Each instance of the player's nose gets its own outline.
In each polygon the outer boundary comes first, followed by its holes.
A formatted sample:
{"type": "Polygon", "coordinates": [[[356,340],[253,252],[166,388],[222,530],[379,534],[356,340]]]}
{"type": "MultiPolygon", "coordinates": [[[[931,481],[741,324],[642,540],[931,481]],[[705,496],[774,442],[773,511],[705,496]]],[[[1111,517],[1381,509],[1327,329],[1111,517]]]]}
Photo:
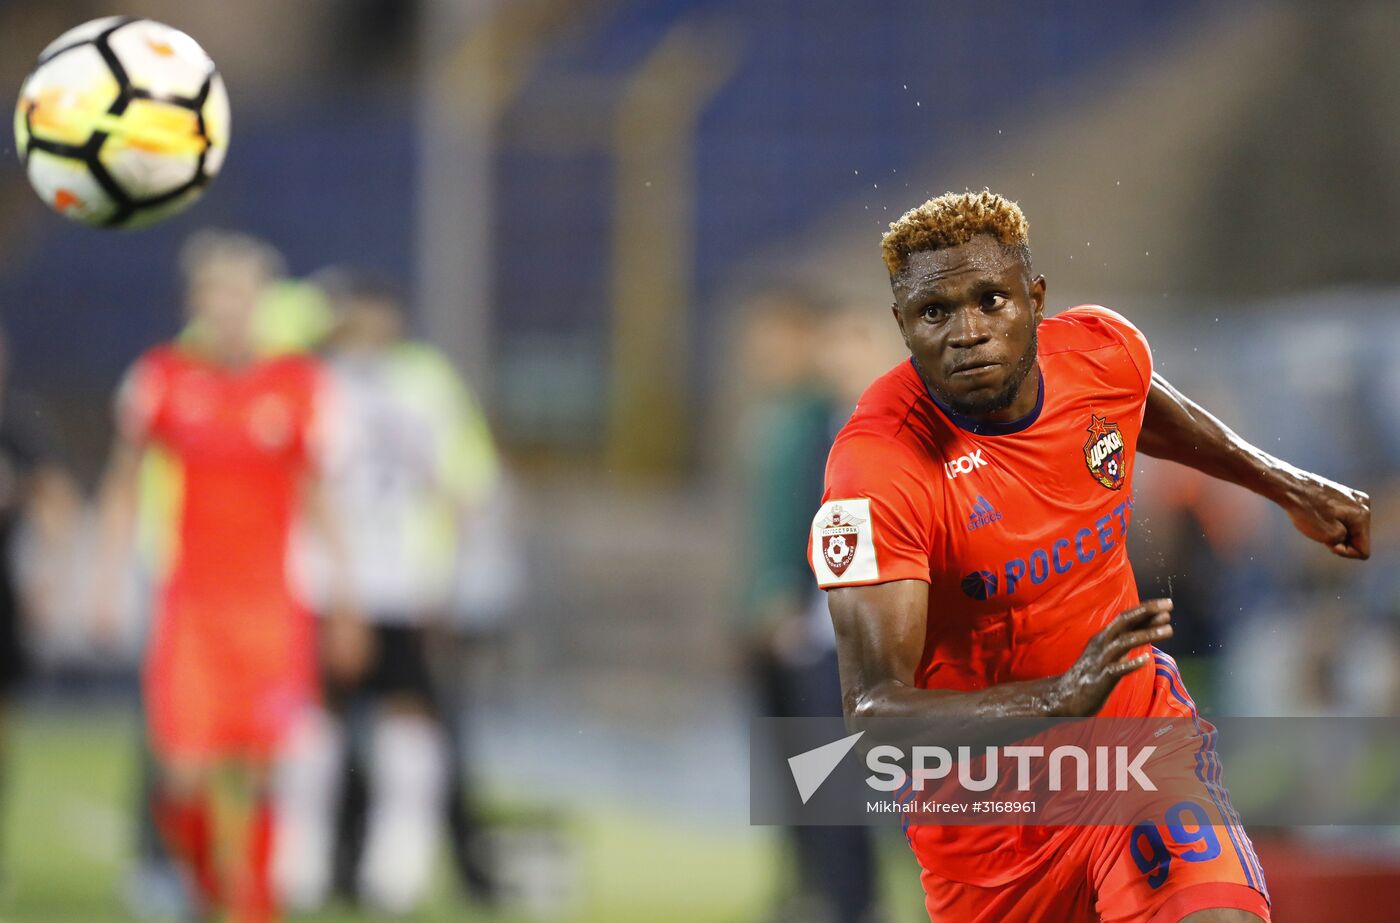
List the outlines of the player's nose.
{"type": "Polygon", "coordinates": [[[980,345],[990,340],[991,331],[981,311],[966,309],[955,311],[951,319],[948,337],[948,345],[955,348],[968,348],[980,345]]]}

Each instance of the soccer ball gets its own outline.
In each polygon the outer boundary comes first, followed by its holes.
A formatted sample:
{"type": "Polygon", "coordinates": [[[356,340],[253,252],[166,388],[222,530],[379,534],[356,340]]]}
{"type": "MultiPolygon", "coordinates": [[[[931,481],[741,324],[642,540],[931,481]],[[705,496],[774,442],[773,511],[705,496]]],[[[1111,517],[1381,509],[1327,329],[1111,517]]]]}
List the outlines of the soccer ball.
{"type": "Polygon", "coordinates": [[[226,91],[212,60],[192,38],[176,29],[148,19],[108,16],[71,29],[45,48],[20,91],[15,117],[17,150],[32,186],[48,206],[68,218],[96,226],[132,228],[151,224],[190,206],[220,169],[228,146],[230,114],[226,91]]]}

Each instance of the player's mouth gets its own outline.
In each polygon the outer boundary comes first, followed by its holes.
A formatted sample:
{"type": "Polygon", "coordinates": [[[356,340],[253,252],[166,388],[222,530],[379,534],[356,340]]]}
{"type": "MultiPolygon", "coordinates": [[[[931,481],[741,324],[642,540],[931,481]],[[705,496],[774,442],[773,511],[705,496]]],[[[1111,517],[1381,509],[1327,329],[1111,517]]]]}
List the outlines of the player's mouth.
{"type": "Polygon", "coordinates": [[[996,370],[1001,364],[996,362],[978,361],[973,361],[956,366],[948,375],[952,378],[974,378],[996,370]]]}

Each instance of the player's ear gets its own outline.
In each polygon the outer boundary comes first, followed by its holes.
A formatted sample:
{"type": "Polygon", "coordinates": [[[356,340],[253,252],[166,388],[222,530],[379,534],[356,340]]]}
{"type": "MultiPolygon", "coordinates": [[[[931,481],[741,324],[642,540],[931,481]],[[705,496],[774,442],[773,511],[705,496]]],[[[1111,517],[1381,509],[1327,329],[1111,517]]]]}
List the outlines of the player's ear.
{"type": "Polygon", "coordinates": [[[1037,275],[1031,282],[1028,289],[1035,322],[1039,323],[1043,318],[1046,287],[1046,281],[1044,275],[1037,275]]]}
{"type": "Polygon", "coordinates": [[[909,340],[905,325],[904,319],[897,302],[892,302],[891,307],[891,311],[900,330],[901,335],[907,348],[909,345],[909,340]]]}

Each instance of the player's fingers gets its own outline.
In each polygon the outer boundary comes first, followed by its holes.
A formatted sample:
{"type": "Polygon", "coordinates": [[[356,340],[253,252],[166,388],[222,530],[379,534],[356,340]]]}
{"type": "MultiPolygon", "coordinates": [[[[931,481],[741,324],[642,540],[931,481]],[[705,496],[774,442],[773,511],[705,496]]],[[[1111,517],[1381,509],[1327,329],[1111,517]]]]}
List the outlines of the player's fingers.
{"type": "Polygon", "coordinates": [[[1355,557],[1366,560],[1370,555],[1370,514],[1369,505],[1366,505],[1347,522],[1348,544],[1357,553],[1355,557]]]}
{"type": "Polygon", "coordinates": [[[1151,659],[1150,653],[1145,653],[1136,657],[1120,660],[1107,667],[1105,672],[1111,677],[1120,678],[1147,665],[1151,659]]]}
{"type": "Polygon", "coordinates": [[[1114,639],[1107,647],[1105,652],[1110,660],[1115,660],[1130,651],[1144,644],[1149,644],[1171,637],[1173,633],[1173,626],[1168,623],[1134,631],[1114,639]]]}
{"type": "Polygon", "coordinates": [[[1131,639],[1121,644],[1117,643],[1124,633],[1135,629],[1155,629],[1169,622],[1173,602],[1169,599],[1155,599],[1119,614],[1086,645],[1083,655],[1087,663],[1099,668],[1116,660],[1129,650],[1154,639],[1150,637],[1140,640],[1131,639]]]}
{"type": "Polygon", "coordinates": [[[1171,599],[1154,599],[1121,613],[1100,632],[1100,637],[1107,639],[1119,635],[1125,631],[1131,630],[1163,613],[1169,613],[1173,606],[1171,599]]]}
{"type": "Polygon", "coordinates": [[[1170,601],[1155,600],[1121,615],[1100,633],[1097,639],[1103,649],[1107,650],[1126,634],[1162,623],[1158,620],[1170,620],[1170,601]]]}
{"type": "Polygon", "coordinates": [[[1364,554],[1359,550],[1345,543],[1338,543],[1329,547],[1333,553],[1341,557],[1358,560],[1363,560],[1369,557],[1369,554],[1364,554]]]}

